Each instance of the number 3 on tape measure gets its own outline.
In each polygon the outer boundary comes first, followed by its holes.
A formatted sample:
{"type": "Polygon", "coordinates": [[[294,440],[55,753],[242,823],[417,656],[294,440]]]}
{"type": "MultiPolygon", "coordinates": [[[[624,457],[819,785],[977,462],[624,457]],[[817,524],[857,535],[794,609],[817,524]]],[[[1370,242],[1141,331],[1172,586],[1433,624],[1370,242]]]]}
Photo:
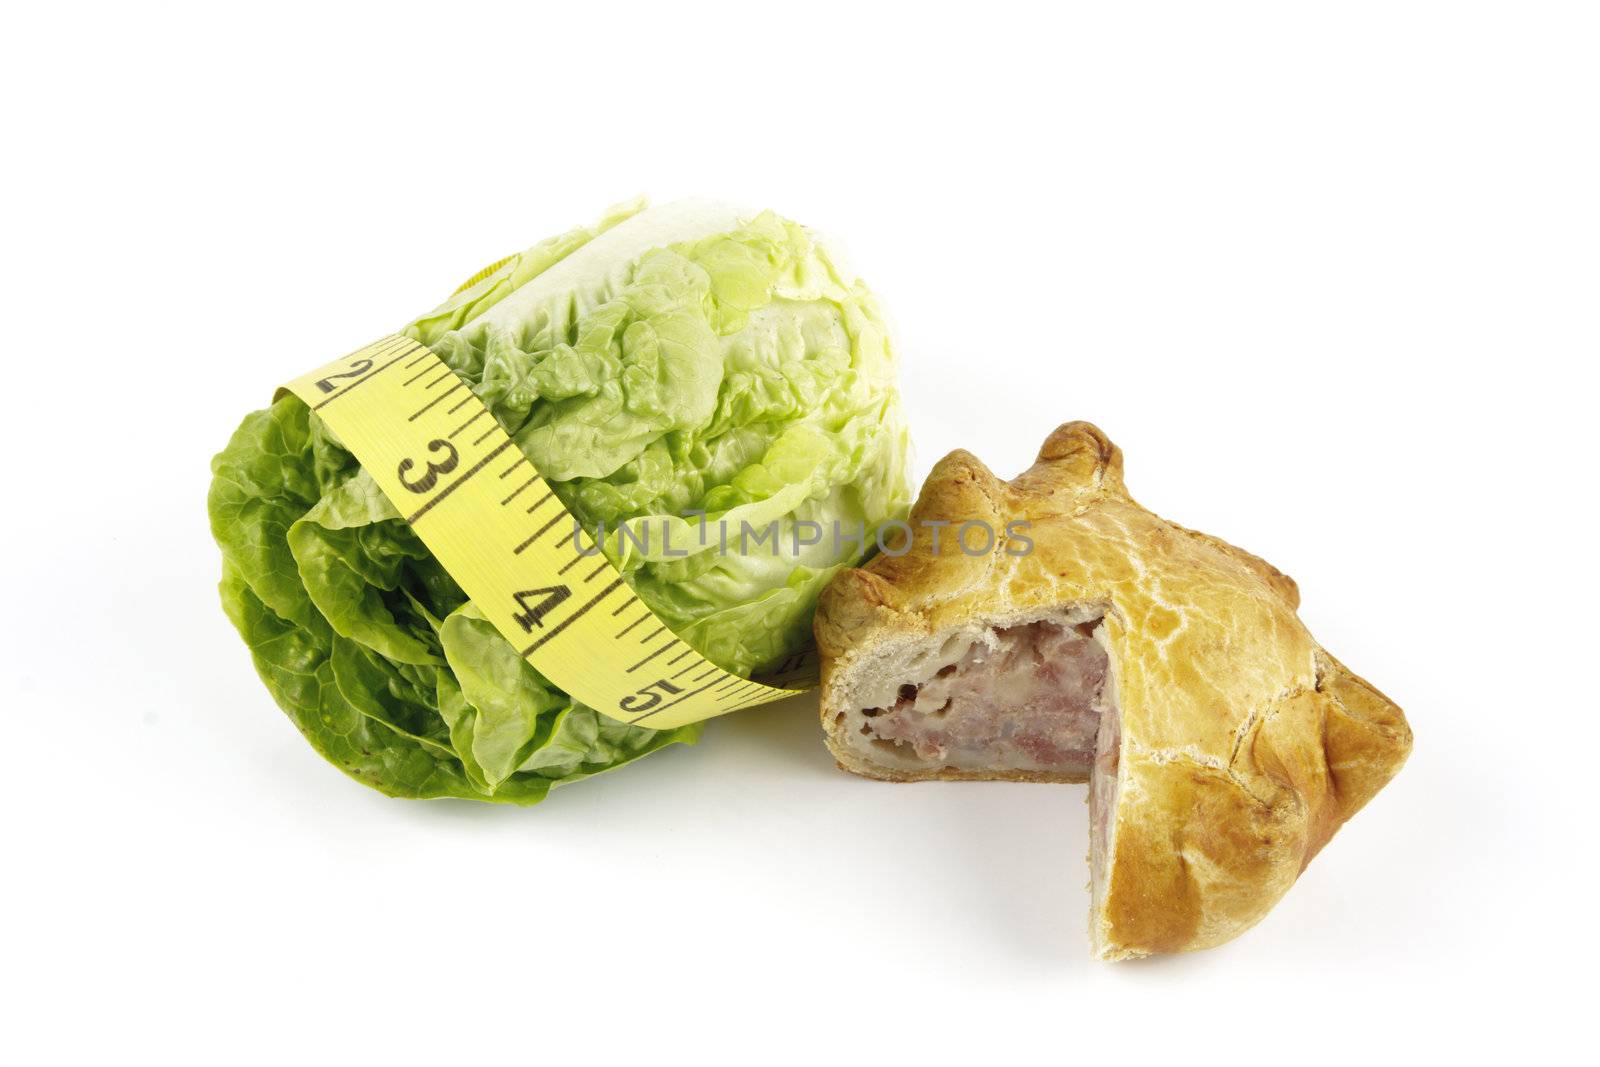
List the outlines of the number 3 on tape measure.
{"type": "Polygon", "coordinates": [[[452,472],[459,464],[459,454],[455,447],[445,439],[433,439],[426,444],[429,454],[442,453],[444,458],[438,462],[427,461],[427,470],[423,475],[413,480],[408,480],[407,476],[417,462],[409,457],[400,461],[397,470],[397,481],[411,492],[420,494],[429,492],[434,488],[440,475],[452,472]]]}
{"type": "Polygon", "coordinates": [[[618,720],[666,729],[787,696],[802,690],[757,682],[722,670],[672,632],[629,587],[625,579],[582,532],[575,519],[470,388],[428,348],[396,334],[299,378],[285,387],[311,407],[355,457],[478,609],[539,673],[575,699],[618,720]],[[644,669],[660,677],[638,688],[644,669]]]}

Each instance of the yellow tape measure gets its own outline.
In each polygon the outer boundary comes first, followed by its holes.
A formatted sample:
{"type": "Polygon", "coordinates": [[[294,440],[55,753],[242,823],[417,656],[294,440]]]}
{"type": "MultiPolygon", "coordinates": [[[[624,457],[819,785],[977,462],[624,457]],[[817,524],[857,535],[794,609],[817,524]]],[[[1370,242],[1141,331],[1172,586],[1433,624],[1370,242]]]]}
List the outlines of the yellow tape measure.
{"type": "Polygon", "coordinates": [[[815,653],[800,654],[781,666],[768,685],[724,671],[683,642],[638,598],[466,383],[428,348],[406,337],[391,335],[284,385],[327,423],[482,613],[547,680],[586,705],[623,722],[666,729],[803,692],[784,686],[809,678],[815,653]]]}

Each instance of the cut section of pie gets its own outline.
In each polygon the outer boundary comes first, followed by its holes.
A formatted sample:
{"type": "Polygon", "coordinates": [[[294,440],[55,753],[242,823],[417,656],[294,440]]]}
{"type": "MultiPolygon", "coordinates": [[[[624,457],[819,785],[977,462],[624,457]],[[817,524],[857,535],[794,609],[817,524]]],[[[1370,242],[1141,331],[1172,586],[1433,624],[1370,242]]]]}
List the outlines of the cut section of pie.
{"type": "Polygon", "coordinates": [[[884,780],[965,779],[1090,782],[1091,942],[1097,957],[1113,959],[1210,947],[1236,936],[1264,916],[1328,839],[1397,772],[1411,749],[1411,732],[1400,709],[1321,648],[1298,619],[1296,583],[1267,563],[1221,540],[1172,524],[1138,506],[1123,486],[1121,453],[1097,428],[1077,421],[1051,433],[1032,468],[1011,482],[1001,481],[968,452],[954,452],[936,465],[912,513],[910,542],[837,576],[821,597],[815,627],[823,662],[822,716],[829,747],[844,769],[884,780]]]}

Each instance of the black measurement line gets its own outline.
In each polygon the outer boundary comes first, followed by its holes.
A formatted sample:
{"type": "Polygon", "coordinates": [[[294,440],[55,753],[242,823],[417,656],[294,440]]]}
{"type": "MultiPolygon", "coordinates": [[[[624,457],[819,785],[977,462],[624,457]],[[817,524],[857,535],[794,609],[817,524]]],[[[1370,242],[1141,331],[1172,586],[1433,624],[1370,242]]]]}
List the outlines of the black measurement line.
{"type": "Polygon", "coordinates": [[[549,491],[537,501],[526,509],[526,514],[531,514],[554,497],[553,491],[549,491]]]}
{"type": "Polygon", "coordinates": [[[624,585],[622,578],[618,577],[564,620],[548,631],[520,653],[524,659],[562,632],[575,621],[608,596],[619,587],[624,585]]]}
{"type": "Polygon", "coordinates": [[[402,388],[408,387],[431,372],[435,368],[429,367],[424,367],[424,369],[402,383],[402,388]]]}
{"type": "Polygon", "coordinates": [[[662,625],[655,630],[640,639],[640,644],[646,644],[655,637],[666,630],[666,626],[662,625]]]}
{"type": "Polygon", "coordinates": [[[693,653],[693,649],[689,648],[672,659],[668,661],[667,665],[672,666],[693,653]]]}
{"type": "Polygon", "coordinates": [[[408,518],[409,523],[414,524],[426,513],[470,479],[497,456],[512,445],[512,441],[508,438],[480,460],[459,478],[449,484],[408,518]]]}
{"type": "Polygon", "coordinates": [[[700,681],[714,674],[719,674],[724,673],[720,667],[713,665],[709,669],[691,680],[691,683],[700,681]]]}
{"type": "Polygon", "coordinates": [[[559,541],[556,543],[555,548],[559,549],[565,546],[570,541],[572,541],[576,533],[576,525],[574,531],[570,532],[559,541]]]}
{"type": "MultiPolygon", "coordinates": [[[[406,345],[409,339],[401,335],[392,335],[387,339],[370,346],[371,350],[369,358],[381,358],[398,353],[402,359],[411,353],[411,349],[407,348],[406,345]]],[[[363,350],[359,350],[349,355],[354,356],[363,350]]]]}
{"type": "Polygon", "coordinates": [[[420,409],[408,417],[408,421],[414,421],[444,399],[452,395],[465,387],[465,383],[458,380],[457,385],[444,393],[436,397],[431,401],[420,409]]]}
{"type": "Polygon", "coordinates": [[[745,684],[745,680],[737,677],[724,682],[717,688],[717,692],[721,693],[725,690],[731,691],[732,689],[741,688],[745,684]]]}
{"type": "Polygon", "coordinates": [[[447,436],[452,439],[462,432],[479,419],[489,414],[488,409],[481,409],[465,422],[452,431],[447,436]]]}
{"type": "Polygon", "coordinates": [[[446,414],[453,414],[463,407],[471,403],[477,398],[474,394],[469,396],[446,410],[446,414]]]}
{"type": "Polygon", "coordinates": [[[362,378],[358,379],[341,391],[315,405],[313,410],[319,410],[336,400],[341,398],[357,387],[377,376],[410,354],[411,349],[407,349],[362,378]]]}
{"type": "MultiPolygon", "coordinates": [[[[405,356],[410,355],[412,350],[407,344],[416,344],[403,335],[390,335],[392,336],[376,345],[371,354],[376,357],[383,357],[394,354],[405,356]]],[[[424,350],[423,355],[432,354],[424,350]]]]}
{"type": "Polygon", "coordinates": [[[539,481],[539,475],[534,475],[516,489],[501,501],[501,507],[508,504],[525,490],[539,481]]]}
{"type": "Polygon", "coordinates": [[[636,599],[631,599],[612,612],[612,616],[615,617],[632,607],[643,602],[636,599]]]}
{"type": "Polygon", "coordinates": [[[626,673],[631,673],[662,654],[680,642],[676,637],[672,638],[646,657],[627,669],[626,673]]]}
{"type": "Polygon", "coordinates": [[[620,638],[636,627],[653,616],[647,611],[645,615],[640,616],[616,635],[617,638],[620,638]]]}
{"type": "Polygon", "coordinates": [[[423,353],[413,360],[404,365],[403,369],[409,369],[425,361],[432,354],[430,350],[425,349],[423,353]]]}
{"type": "Polygon", "coordinates": [[[611,568],[609,561],[602,561],[600,565],[592,572],[581,580],[586,584],[592,581],[611,568]]]}
{"type": "Polygon", "coordinates": [[[497,476],[502,480],[508,477],[518,469],[526,459],[519,453],[518,457],[514,460],[512,464],[497,476]]]}
{"type": "Polygon", "coordinates": [[[426,383],[424,387],[425,391],[430,390],[454,375],[454,371],[448,368],[437,378],[430,382],[426,383]]]}
{"type": "Polygon", "coordinates": [[[562,575],[582,561],[585,557],[581,555],[577,555],[570,560],[558,569],[557,574],[562,575]]]}
{"type": "Polygon", "coordinates": [[[672,679],[675,679],[694,670],[704,665],[704,661],[692,663],[671,676],[672,679]]]}
{"type": "Polygon", "coordinates": [[[542,526],[533,534],[515,548],[514,552],[519,554],[545,534],[549,530],[561,521],[566,516],[558,514],[542,526]]]}
{"type": "MultiPolygon", "coordinates": [[[[480,444],[485,440],[492,436],[500,427],[496,424],[472,442],[473,447],[480,444]]],[[[507,444],[511,443],[508,438],[507,444]]]]}

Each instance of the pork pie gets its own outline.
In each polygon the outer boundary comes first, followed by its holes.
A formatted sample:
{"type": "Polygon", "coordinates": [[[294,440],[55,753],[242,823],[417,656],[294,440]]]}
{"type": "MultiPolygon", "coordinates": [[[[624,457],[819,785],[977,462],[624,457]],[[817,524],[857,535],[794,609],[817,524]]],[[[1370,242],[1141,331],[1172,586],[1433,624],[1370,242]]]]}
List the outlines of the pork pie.
{"type": "Polygon", "coordinates": [[[829,747],[843,769],[883,780],[984,779],[1090,783],[1091,943],[1098,958],[1116,959],[1213,947],[1261,920],[1330,837],[1399,770],[1412,744],[1402,710],[1319,646],[1298,618],[1296,583],[1261,559],[1216,538],[1172,524],[1139,506],[1124,489],[1121,452],[1094,425],[1075,421],[1051,433],[1032,468],[1011,482],[1000,481],[969,452],[955,451],[936,465],[912,512],[910,549],[840,573],[822,595],[814,626],[823,658],[821,712],[829,747]]]}

